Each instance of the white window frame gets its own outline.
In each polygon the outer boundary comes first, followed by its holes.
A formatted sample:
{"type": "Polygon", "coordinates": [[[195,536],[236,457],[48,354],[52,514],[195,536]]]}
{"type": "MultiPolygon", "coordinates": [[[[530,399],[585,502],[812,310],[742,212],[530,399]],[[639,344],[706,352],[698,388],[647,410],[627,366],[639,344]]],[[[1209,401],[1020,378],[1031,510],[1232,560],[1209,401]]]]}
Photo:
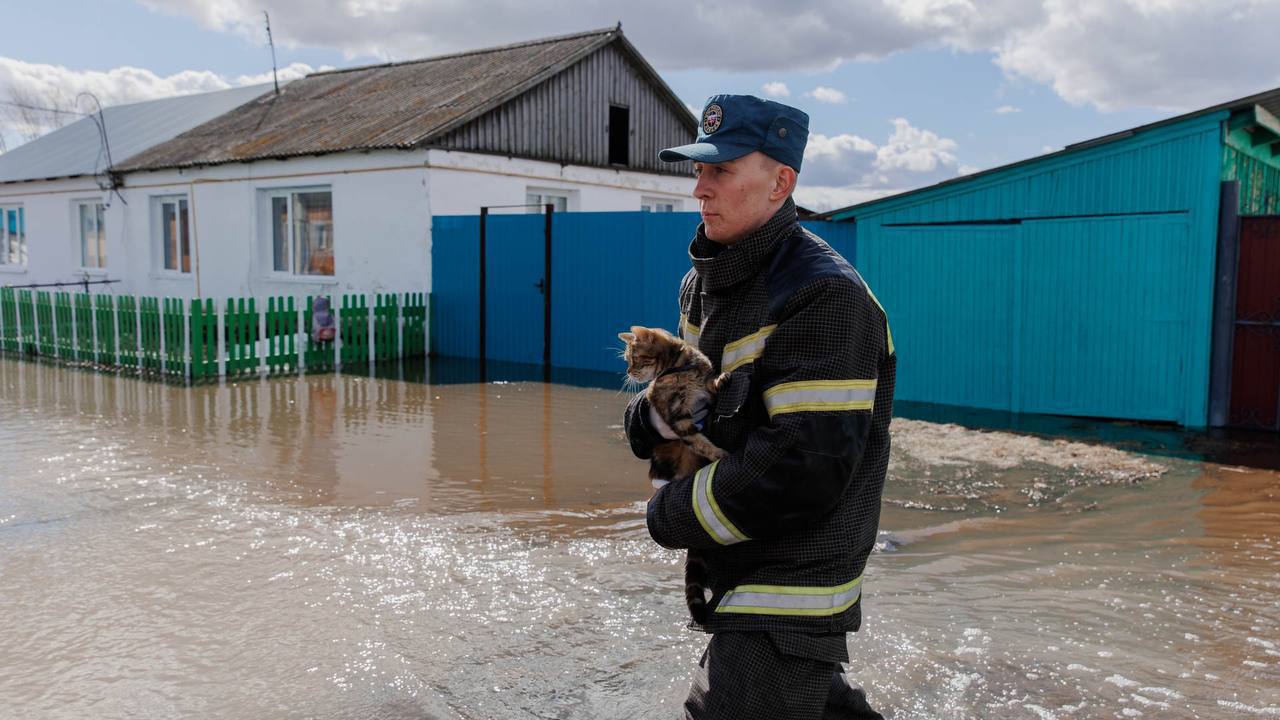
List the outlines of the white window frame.
{"type": "MultiPolygon", "coordinates": [[[[191,223],[190,200],[186,192],[151,196],[151,218],[153,257],[153,270],[156,275],[177,278],[192,278],[195,262],[195,248],[191,238],[194,229],[191,223]],[[190,258],[191,269],[183,271],[181,267],[182,238],[178,238],[176,245],[175,268],[166,268],[165,263],[165,241],[164,204],[175,204],[175,212],[183,212],[182,207],[183,202],[187,206],[185,210],[187,231],[188,251],[190,258]]],[[[177,227],[183,227],[180,220],[177,227]]]]}
{"type": "Polygon", "coordinates": [[[545,204],[552,203],[556,204],[556,212],[577,211],[577,191],[557,188],[531,186],[526,188],[525,202],[528,206],[526,212],[532,214],[543,213],[545,204]]]}
{"type": "Polygon", "coordinates": [[[336,224],[336,210],[333,190],[331,185],[267,188],[259,190],[260,214],[260,262],[265,271],[265,276],[273,280],[316,283],[336,283],[336,261],[333,274],[315,274],[297,273],[293,271],[296,248],[295,227],[292,216],[295,195],[307,193],[329,193],[330,205],[335,218],[330,221],[329,239],[336,250],[336,234],[333,229],[336,224]],[[285,263],[289,270],[277,270],[275,264],[273,199],[285,198],[288,217],[285,224],[287,233],[285,263]]]}
{"type": "Polygon", "coordinates": [[[642,196],[640,210],[646,212],[683,212],[683,203],[682,199],[653,196],[642,196]]]}
{"type": "Polygon", "coordinates": [[[25,272],[28,262],[28,252],[25,227],[25,209],[21,203],[2,203],[0,207],[0,272],[20,273],[25,272]],[[8,218],[9,212],[16,212],[18,220],[18,237],[15,241],[14,235],[9,232],[10,228],[8,218]],[[18,246],[16,261],[10,263],[10,253],[15,242],[18,246]]]}
{"type": "Polygon", "coordinates": [[[74,255],[77,259],[79,271],[90,274],[106,274],[108,267],[107,245],[106,234],[106,204],[103,198],[99,197],[95,198],[86,197],[73,200],[71,209],[73,233],[74,255]],[[99,239],[98,265],[92,265],[86,264],[86,240],[83,234],[83,228],[81,219],[82,209],[87,206],[95,208],[95,222],[99,239]]]}

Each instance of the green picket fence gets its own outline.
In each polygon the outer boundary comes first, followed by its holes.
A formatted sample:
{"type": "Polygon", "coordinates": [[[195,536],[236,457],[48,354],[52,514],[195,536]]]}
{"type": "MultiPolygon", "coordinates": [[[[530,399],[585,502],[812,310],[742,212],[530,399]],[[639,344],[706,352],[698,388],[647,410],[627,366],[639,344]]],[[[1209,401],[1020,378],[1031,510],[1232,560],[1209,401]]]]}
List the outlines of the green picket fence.
{"type": "Polygon", "coordinates": [[[326,340],[316,337],[312,319],[313,296],[300,299],[287,296],[268,297],[263,309],[255,298],[228,298],[220,311],[215,301],[167,298],[37,292],[28,289],[0,288],[0,352],[82,363],[198,381],[220,377],[367,367],[370,362],[386,362],[426,355],[427,294],[374,294],[372,305],[365,294],[348,294],[335,298],[325,296],[334,317],[335,338],[326,340]]]}
{"type": "Polygon", "coordinates": [[[114,296],[107,294],[98,294],[96,298],[95,306],[96,314],[96,344],[99,364],[107,366],[118,365],[117,355],[114,296]]]}
{"type": "MultiPolygon", "coordinates": [[[[304,307],[303,326],[307,340],[303,355],[306,368],[310,370],[329,370],[337,367],[335,341],[321,341],[316,338],[313,329],[313,306],[314,298],[308,296],[304,307]]],[[[332,308],[331,297],[324,296],[332,308]]]]}
{"type": "Polygon", "coordinates": [[[345,294],[342,298],[342,308],[340,316],[340,336],[342,340],[340,347],[340,356],[343,365],[363,365],[369,362],[368,344],[369,340],[368,309],[364,295],[353,296],[345,294]]]}
{"type": "Polygon", "coordinates": [[[75,342],[71,294],[67,292],[57,292],[54,297],[55,329],[56,336],[55,341],[58,357],[69,361],[75,359],[75,342]]]}
{"type": "Polygon", "coordinates": [[[212,299],[190,301],[190,336],[189,343],[191,362],[191,377],[195,380],[215,378],[219,375],[218,362],[218,327],[216,311],[212,299]]]}
{"type": "Polygon", "coordinates": [[[95,355],[93,325],[91,296],[87,294],[79,294],[74,296],[74,318],[78,360],[89,362],[94,361],[95,355]]]}
{"type": "Polygon", "coordinates": [[[403,334],[403,357],[419,357],[427,354],[427,327],[426,323],[428,302],[427,295],[423,293],[407,293],[405,297],[403,312],[404,321],[403,334]]]}
{"type": "Polygon", "coordinates": [[[33,294],[30,290],[19,291],[17,302],[17,309],[20,326],[19,337],[19,351],[30,354],[35,352],[35,318],[33,294]]]}
{"type": "Polygon", "coordinates": [[[15,353],[19,351],[18,321],[17,309],[16,290],[12,288],[0,288],[0,350],[10,353],[15,353]]]}
{"type": "Polygon", "coordinates": [[[49,292],[37,292],[35,302],[39,354],[45,356],[53,356],[56,341],[54,332],[53,315],[54,308],[52,299],[49,292]]]}
{"type": "Polygon", "coordinates": [[[139,316],[136,299],[131,296],[120,296],[117,305],[117,314],[119,345],[119,361],[122,366],[132,368],[138,367],[140,359],[139,348],[139,316]]]}
{"type": "Polygon", "coordinates": [[[293,297],[268,297],[265,318],[265,339],[266,343],[265,362],[267,370],[271,372],[296,371],[299,367],[297,351],[298,316],[293,297]]]}

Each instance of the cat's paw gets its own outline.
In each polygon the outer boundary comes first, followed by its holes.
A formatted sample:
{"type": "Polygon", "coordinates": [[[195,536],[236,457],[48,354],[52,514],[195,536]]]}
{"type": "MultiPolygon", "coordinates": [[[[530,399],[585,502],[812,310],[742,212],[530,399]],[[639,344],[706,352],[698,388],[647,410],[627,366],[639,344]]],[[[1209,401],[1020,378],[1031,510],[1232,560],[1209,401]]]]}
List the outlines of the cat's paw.
{"type": "Polygon", "coordinates": [[[714,394],[719,392],[728,382],[731,374],[726,372],[721,374],[710,380],[707,386],[709,391],[714,394]]]}

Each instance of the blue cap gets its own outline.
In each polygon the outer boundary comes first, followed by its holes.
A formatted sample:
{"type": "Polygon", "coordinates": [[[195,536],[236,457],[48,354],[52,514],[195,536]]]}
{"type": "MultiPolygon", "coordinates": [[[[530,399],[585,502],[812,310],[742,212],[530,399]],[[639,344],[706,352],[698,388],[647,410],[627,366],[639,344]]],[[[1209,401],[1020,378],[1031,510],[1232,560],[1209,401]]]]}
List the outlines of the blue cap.
{"type": "Polygon", "coordinates": [[[808,135],[808,115],[797,108],[748,95],[715,95],[708,99],[702,111],[699,131],[695,143],[661,150],[659,158],[667,163],[688,160],[706,163],[717,163],[731,161],[757,150],[799,172],[808,135]]]}

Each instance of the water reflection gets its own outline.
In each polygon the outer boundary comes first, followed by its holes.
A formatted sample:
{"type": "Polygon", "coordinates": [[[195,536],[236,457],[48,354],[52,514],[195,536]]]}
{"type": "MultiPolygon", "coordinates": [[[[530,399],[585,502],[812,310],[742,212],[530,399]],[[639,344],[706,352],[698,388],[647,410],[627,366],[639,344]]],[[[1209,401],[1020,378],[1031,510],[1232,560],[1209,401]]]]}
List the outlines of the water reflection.
{"type": "MultiPolygon", "coordinates": [[[[654,718],[674,715],[704,641],[684,631],[680,555],[657,547],[646,538],[641,501],[649,493],[643,464],[630,457],[617,425],[625,397],[612,389],[510,381],[425,384],[453,372],[289,376],[186,388],[0,359],[0,639],[0,717],[459,717],[654,718]]],[[[1280,714],[1280,475],[1166,454],[1134,454],[1104,445],[898,418],[886,495],[883,551],[873,556],[866,580],[867,625],[851,642],[855,673],[899,720],[983,717],[1274,717],[1280,714]]]]}
{"type": "Polygon", "coordinates": [[[141,441],[155,463],[192,471],[251,480],[284,492],[302,503],[332,505],[380,505],[409,502],[437,512],[560,507],[581,508],[628,504],[646,495],[644,468],[627,451],[618,429],[619,396],[612,392],[538,383],[443,384],[432,385],[347,374],[287,376],[187,387],[141,382],[134,378],[68,370],[54,366],[0,360],[0,382],[9,397],[56,420],[85,422],[85,430],[122,442],[141,441]]]}

